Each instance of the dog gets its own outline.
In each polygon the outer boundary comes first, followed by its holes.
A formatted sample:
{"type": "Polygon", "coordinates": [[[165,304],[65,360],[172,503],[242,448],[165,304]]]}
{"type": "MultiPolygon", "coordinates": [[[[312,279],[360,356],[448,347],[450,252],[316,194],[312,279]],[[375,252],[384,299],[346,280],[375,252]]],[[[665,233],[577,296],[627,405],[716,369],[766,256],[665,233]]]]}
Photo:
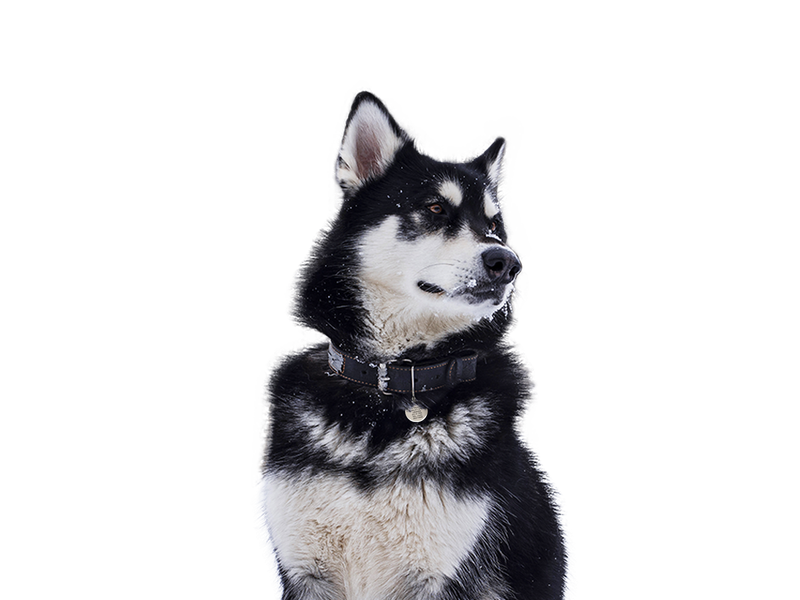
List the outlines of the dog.
{"type": "Polygon", "coordinates": [[[509,246],[497,195],[505,142],[499,137],[482,155],[465,163],[441,162],[422,154],[378,98],[364,91],[353,100],[335,170],[344,198],[337,216],[319,240],[301,274],[294,316],[303,324],[324,333],[329,342],[286,357],[271,377],[267,439],[263,467],[265,521],[275,552],[285,600],[538,600],[563,598],[565,582],[565,550],[554,494],[514,428],[531,388],[524,369],[502,340],[511,320],[510,299],[522,262],[509,246]]]}

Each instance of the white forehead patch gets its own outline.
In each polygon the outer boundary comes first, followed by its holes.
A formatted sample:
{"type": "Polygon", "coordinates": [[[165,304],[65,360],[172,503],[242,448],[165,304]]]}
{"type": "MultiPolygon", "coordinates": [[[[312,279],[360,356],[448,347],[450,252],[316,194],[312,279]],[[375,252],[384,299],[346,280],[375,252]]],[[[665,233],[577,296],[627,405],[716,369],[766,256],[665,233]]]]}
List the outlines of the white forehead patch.
{"type": "Polygon", "coordinates": [[[444,198],[449,201],[455,206],[460,206],[463,199],[463,193],[461,187],[455,182],[451,180],[446,180],[440,184],[438,192],[444,198]]]}
{"type": "Polygon", "coordinates": [[[484,209],[485,213],[488,218],[492,218],[498,214],[500,210],[499,206],[487,190],[484,194],[484,209]]]}

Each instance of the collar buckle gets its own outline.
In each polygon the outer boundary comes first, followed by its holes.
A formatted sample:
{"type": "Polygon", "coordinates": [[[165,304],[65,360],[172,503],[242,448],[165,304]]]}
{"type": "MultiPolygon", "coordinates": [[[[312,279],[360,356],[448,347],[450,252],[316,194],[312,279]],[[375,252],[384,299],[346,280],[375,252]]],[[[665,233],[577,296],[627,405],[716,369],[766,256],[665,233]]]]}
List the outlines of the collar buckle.
{"type": "Polygon", "coordinates": [[[391,392],[387,391],[390,378],[388,375],[387,363],[379,363],[377,370],[377,386],[379,390],[385,395],[391,396],[393,394],[391,392]]]}

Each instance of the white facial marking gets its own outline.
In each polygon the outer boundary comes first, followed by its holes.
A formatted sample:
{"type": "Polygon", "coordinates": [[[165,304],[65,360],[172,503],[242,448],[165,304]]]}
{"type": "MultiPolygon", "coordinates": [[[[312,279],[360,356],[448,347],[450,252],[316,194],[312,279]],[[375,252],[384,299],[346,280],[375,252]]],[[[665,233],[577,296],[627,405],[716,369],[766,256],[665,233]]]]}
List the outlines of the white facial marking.
{"type": "Polygon", "coordinates": [[[438,191],[441,196],[457,207],[463,202],[463,193],[459,184],[451,180],[446,180],[440,184],[438,191]]]}
{"type": "Polygon", "coordinates": [[[505,304],[510,295],[512,286],[506,286],[499,301],[486,300],[470,302],[468,293],[486,281],[486,273],[481,254],[495,244],[478,241],[475,235],[466,227],[452,239],[437,233],[422,235],[412,240],[398,239],[400,217],[392,216],[363,236],[358,248],[361,266],[358,274],[363,299],[378,348],[384,354],[392,356],[413,345],[433,343],[448,334],[464,330],[483,318],[488,318],[505,304]],[[418,284],[421,280],[441,288],[442,293],[436,294],[420,290],[418,284]]]}
{"type": "Polygon", "coordinates": [[[486,215],[490,219],[497,215],[500,211],[499,206],[488,191],[484,191],[484,211],[486,215]]]}

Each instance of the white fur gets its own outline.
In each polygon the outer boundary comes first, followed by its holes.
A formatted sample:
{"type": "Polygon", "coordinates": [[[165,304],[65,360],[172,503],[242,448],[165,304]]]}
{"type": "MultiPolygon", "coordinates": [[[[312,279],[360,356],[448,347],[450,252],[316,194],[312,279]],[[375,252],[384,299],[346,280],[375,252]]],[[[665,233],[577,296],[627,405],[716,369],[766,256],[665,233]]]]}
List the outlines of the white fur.
{"type": "Polygon", "coordinates": [[[487,175],[496,188],[498,186],[500,181],[505,150],[505,143],[503,143],[499,149],[495,159],[487,165],[487,175]]]}
{"type": "Polygon", "coordinates": [[[484,211],[486,215],[490,219],[494,217],[500,212],[500,208],[498,204],[487,190],[484,194],[484,211]]]}
{"type": "Polygon", "coordinates": [[[392,161],[396,153],[406,140],[395,133],[386,114],[373,102],[367,100],[359,104],[347,127],[340,152],[336,175],[338,183],[346,189],[355,190],[368,180],[380,175],[392,161]]]}
{"type": "Polygon", "coordinates": [[[479,397],[468,402],[454,406],[451,412],[446,419],[435,419],[418,425],[406,436],[389,445],[385,453],[376,459],[375,466],[385,465],[394,468],[433,466],[444,463],[454,458],[465,459],[484,445],[484,434],[488,425],[492,423],[492,414],[487,402],[479,397]]]}
{"type": "Polygon", "coordinates": [[[503,244],[503,242],[501,238],[494,233],[490,231],[488,231],[484,234],[486,238],[487,238],[496,240],[502,244],[503,244]]]}
{"type": "MultiPolygon", "coordinates": [[[[330,423],[319,413],[306,413],[302,422],[311,442],[331,460],[344,466],[359,461],[380,479],[379,487],[370,492],[360,491],[347,475],[268,473],[263,480],[265,520],[281,564],[291,581],[309,600],[402,598],[406,600],[427,600],[439,593],[448,579],[454,578],[472,553],[497,541],[504,533],[492,524],[494,507],[487,495],[455,496],[446,485],[413,473],[421,467],[441,468],[454,458],[463,460],[484,446],[486,429],[492,424],[493,414],[488,400],[478,397],[454,407],[448,415],[415,425],[404,436],[370,457],[367,434],[355,437],[337,423],[330,423]]],[[[504,597],[504,584],[489,575],[482,600],[499,600],[504,597]]]]}
{"type": "Polygon", "coordinates": [[[475,398],[467,402],[455,406],[445,418],[430,419],[412,428],[407,435],[393,442],[380,454],[369,457],[369,433],[353,436],[337,422],[329,423],[321,413],[308,411],[302,414],[302,422],[310,442],[332,462],[342,466],[350,466],[357,463],[365,463],[373,472],[386,476],[393,476],[405,469],[441,465],[454,458],[464,460],[484,445],[484,433],[493,420],[492,412],[487,401],[482,398],[475,398]]]}
{"type": "Polygon", "coordinates": [[[445,199],[457,207],[463,202],[463,192],[459,184],[451,180],[445,180],[440,184],[438,192],[445,199]]]}
{"type": "Polygon", "coordinates": [[[368,436],[366,434],[359,437],[354,437],[343,431],[338,423],[328,424],[324,417],[320,414],[309,411],[302,415],[303,423],[306,427],[310,441],[327,454],[329,459],[344,466],[350,465],[357,461],[363,461],[367,453],[368,436]]]}
{"type": "Polygon", "coordinates": [[[386,356],[395,356],[408,347],[419,344],[433,344],[448,334],[466,329],[481,319],[489,317],[506,303],[510,295],[512,286],[508,284],[501,302],[497,305],[488,300],[481,303],[468,303],[460,294],[466,289],[473,288],[484,275],[485,269],[480,254],[494,244],[478,241],[473,233],[466,227],[452,240],[437,234],[424,235],[412,241],[398,239],[399,221],[398,216],[390,216],[381,224],[366,234],[359,244],[360,268],[359,277],[362,283],[363,298],[379,352],[386,356]],[[419,289],[417,283],[421,280],[434,284],[446,291],[442,294],[430,294],[419,289]]]}
{"type": "Polygon", "coordinates": [[[375,600],[381,598],[427,599],[439,592],[447,579],[455,576],[460,565],[471,553],[486,525],[490,511],[490,502],[486,497],[458,498],[442,486],[423,481],[412,484],[398,482],[371,492],[361,492],[344,475],[287,476],[267,475],[265,505],[269,532],[277,549],[280,563],[291,579],[308,590],[307,598],[345,597],[349,600],[375,600]],[[330,585],[342,592],[331,596],[325,594],[330,585]],[[412,589],[419,589],[421,593],[412,595],[412,589]]]}

